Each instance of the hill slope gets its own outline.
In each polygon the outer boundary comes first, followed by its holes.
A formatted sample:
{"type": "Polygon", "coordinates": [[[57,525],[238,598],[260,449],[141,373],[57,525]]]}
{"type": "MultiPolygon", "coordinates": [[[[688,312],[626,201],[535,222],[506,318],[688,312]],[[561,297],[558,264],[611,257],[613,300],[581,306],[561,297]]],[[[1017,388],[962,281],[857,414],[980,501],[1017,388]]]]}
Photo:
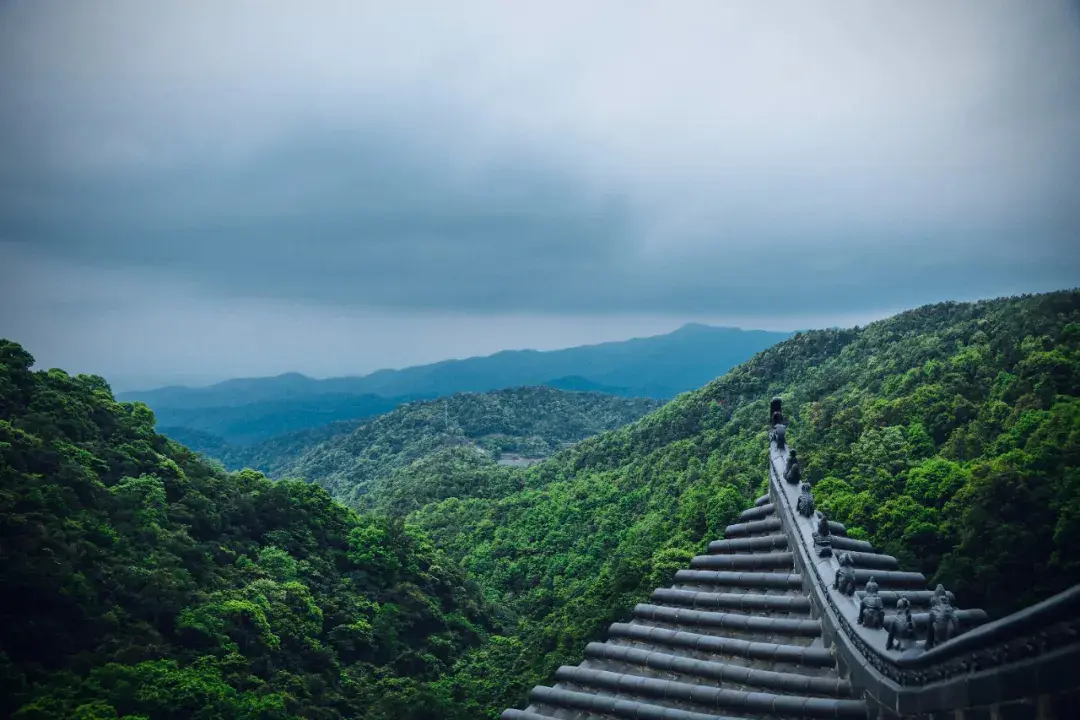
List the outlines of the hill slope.
{"type": "Polygon", "coordinates": [[[364,419],[342,420],[311,428],[306,428],[281,434],[251,445],[233,445],[217,435],[184,427],[158,427],[158,432],[211,459],[220,462],[226,469],[233,470],[248,468],[255,469],[277,479],[281,475],[281,471],[309,449],[338,436],[350,433],[362,423],[364,419]]]}
{"type": "Polygon", "coordinates": [[[408,518],[464,563],[492,598],[517,613],[524,663],[538,683],[561,663],[576,663],[584,645],[667,580],[761,492],[765,480],[767,399],[780,392],[791,417],[789,436],[802,455],[821,507],[887,552],[954,590],[962,603],[1002,615],[1080,582],[1080,292],[1064,292],[968,304],[947,303],[921,308],[863,328],[802,333],[763,352],[695,393],[688,393],[630,426],[593,438],[510,479],[503,487],[522,486],[502,496],[453,498],[423,507],[408,518]]]}
{"type": "MultiPolygon", "coordinates": [[[[531,387],[484,393],[465,393],[435,400],[415,402],[363,423],[352,432],[312,447],[279,470],[280,476],[301,477],[325,487],[335,496],[349,503],[371,503],[382,499],[400,509],[397,500],[416,494],[408,504],[412,508],[429,499],[441,499],[451,493],[450,485],[428,493],[413,482],[409,495],[403,495],[388,482],[395,472],[402,473],[414,462],[427,458],[424,472],[433,479],[454,475],[454,469],[493,467],[505,454],[543,459],[565,445],[626,424],[659,407],[660,401],[639,398],[631,399],[595,393],[566,392],[545,387],[531,387]]],[[[484,488],[454,481],[453,488],[466,495],[486,493],[484,488]]]]}
{"type": "Polygon", "coordinates": [[[304,718],[467,718],[505,703],[491,688],[515,687],[514,664],[502,656],[520,651],[516,640],[489,635],[497,627],[490,610],[459,568],[413,528],[344,509],[317,486],[293,482],[274,483],[251,471],[228,475],[211,468],[191,452],[153,431],[154,416],[145,406],[116,403],[102,378],[30,371],[33,359],[16,344],[0,339],[0,578],[6,599],[0,606],[0,717],[40,720],[124,718],[158,720],[229,718],[269,720],[304,718]]]}
{"type": "Polygon", "coordinates": [[[368,417],[386,412],[406,402],[464,392],[483,392],[512,387],[544,385],[571,390],[603,391],[627,397],[669,398],[681,392],[696,388],[790,334],[689,324],[667,335],[552,351],[505,351],[490,356],[448,361],[398,370],[382,370],[366,376],[317,380],[295,373],[268,378],[235,379],[204,388],[171,387],[121,394],[119,400],[146,402],[156,413],[160,427],[182,427],[215,434],[230,444],[253,444],[285,432],[323,425],[333,421],[368,417]]]}

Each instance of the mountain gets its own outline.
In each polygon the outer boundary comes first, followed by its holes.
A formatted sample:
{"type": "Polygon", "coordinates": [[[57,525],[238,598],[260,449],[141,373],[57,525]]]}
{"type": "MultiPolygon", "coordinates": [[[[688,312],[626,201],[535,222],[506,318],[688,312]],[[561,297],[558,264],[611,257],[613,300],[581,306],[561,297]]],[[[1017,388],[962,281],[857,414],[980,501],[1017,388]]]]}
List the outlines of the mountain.
{"type": "Polygon", "coordinates": [[[287,373],[273,377],[229,379],[206,387],[170,386],[156,389],[119,393],[116,398],[121,401],[141,401],[153,407],[158,406],[189,409],[210,407],[244,405],[265,402],[303,398],[318,394],[363,394],[363,390],[340,382],[352,380],[348,378],[317,380],[298,373],[287,373]]]}
{"type": "Polygon", "coordinates": [[[790,336],[784,333],[689,324],[666,335],[552,351],[504,351],[490,356],[455,360],[397,370],[381,370],[366,376],[317,380],[295,373],[266,378],[234,379],[204,388],[173,387],[119,394],[118,400],[144,402],[154,410],[160,427],[180,427],[212,433],[231,444],[254,444],[279,434],[340,420],[370,417],[416,399],[441,397],[461,392],[483,392],[512,387],[545,385],[561,389],[606,392],[626,397],[647,397],[666,399],[704,384],[761,350],[790,336]]]}
{"type": "Polygon", "coordinates": [[[28,371],[32,360],[16,344],[0,341],[0,577],[7,601],[0,608],[0,716],[30,718],[403,718],[495,718],[562,663],[577,663],[585,646],[698,553],[766,487],[766,414],[770,396],[782,395],[790,432],[820,507],[861,537],[955,591],[959,603],[1000,615],[1031,604],[1080,581],[1080,291],[963,304],[941,302],[860,328],[800,333],[630,424],[586,439],[525,470],[501,465],[482,454],[555,434],[573,408],[530,418],[528,394],[502,402],[468,395],[408,406],[319,445],[302,458],[319,483],[270,482],[254,471],[226,474],[155,432],[145,407],[115,403],[101,378],[28,371]],[[318,484],[348,499],[365,490],[377,507],[407,514],[404,523],[342,508],[318,484]],[[451,402],[474,403],[472,411],[450,415],[451,402]]]}
{"type": "Polygon", "coordinates": [[[422,396],[386,397],[370,394],[320,393],[293,398],[281,398],[245,404],[184,408],[156,405],[152,406],[160,429],[167,427],[207,433],[230,445],[248,445],[260,443],[272,438],[347,420],[357,420],[385,413],[422,396]]]}
{"type": "MultiPolygon", "coordinates": [[[[274,477],[303,477],[338,488],[347,482],[330,479],[348,475],[358,461],[353,452],[340,449],[368,442],[373,447],[384,446],[386,437],[405,438],[396,442],[401,453],[380,454],[376,464],[355,475],[357,484],[367,484],[367,478],[383,478],[396,468],[442,450],[464,446],[471,448],[467,455],[478,463],[520,466],[536,462],[568,444],[630,422],[663,404],[653,399],[630,399],[596,393],[562,391],[543,386],[531,388],[518,388],[480,394],[463,394],[440,400],[406,404],[382,419],[342,421],[283,434],[253,445],[234,445],[214,434],[182,427],[160,427],[158,431],[232,470],[252,468],[274,477]]],[[[343,498],[354,500],[361,495],[342,491],[343,498]]]]}
{"type": "MultiPolygon", "coordinates": [[[[766,350],[697,391],[683,395],[631,425],[591,438],[536,466],[501,477],[483,468],[462,468],[469,482],[490,489],[483,494],[426,504],[406,518],[464,565],[483,587],[489,600],[507,608],[518,619],[519,663],[530,684],[547,682],[559,664],[577,664],[585,647],[657,587],[662,587],[766,489],[766,421],[769,398],[780,393],[789,422],[788,441],[798,450],[819,507],[848,526],[848,536],[863,538],[956,593],[959,606],[983,608],[996,617],[1020,609],[1080,582],[1080,292],[1071,291],[966,304],[946,303],[920,308],[862,328],[803,332],[766,350]]],[[[453,477],[430,474],[426,481],[437,488],[459,484],[453,477]]]]}
{"type": "MultiPolygon", "coordinates": [[[[518,458],[542,459],[570,444],[626,424],[661,406],[661,400],[624,398],[596,393],[567,392],[546,387],[525,387],[485,393],[465,393],[429,401],[414,402],[358,425],[351,433],[338,435],[305,451],[277,469],[278,476],[303,478],[327,488],[335,497],[352,504],[369,504],[381,499],[390,504],[406,499],[387,485],[391,477],[416,462],[438,454],[425,465],[432,478],[446,473],[433,471],[441,463],[496,467],[500,461],[512,462],[518,458]],[[461,452],[445,454],[453,448],[461,452]]],[[[418,494],[407,502],[416,507],[421,501],[450,496],[446,490],[418,494]]],[[[466,485],[457,489],[466,496],[482,491],[466,485]]]]}
{"type": "Polygon", "coordinates": [[[447,394],[451,392],[480,391],[516,386],[546,384],[557,378],[580,377],[601,385],[624,390],[618,394],[666,399],[701,386],[757,352],[790,336],[782,333],[688,324],[670,334],[552,351],[506,351],[485,357],[450,361],[399,370],[382,370],[362,378],[368,391],[386,396],[419,393],[447,394]]]}
{"type": "Polygon", "coordinates": [[[517,688],[519,641],[498,635],[496,614],[458,565],[438,551],[415,527],[343,508],[318,486],[299,482],[273,482],[251,470],[228,475],[153,430],[153,416],[142,405],[116,403],[103,378],[31,371],[33,360],[19,345],[0,339],[0,574],[5,600],[0,606],[0,717],[24,720],[95,720],[107,718],[280,720],[362,718],[372,720],[479,717],[504,703],[500,688],[517,688]]]}

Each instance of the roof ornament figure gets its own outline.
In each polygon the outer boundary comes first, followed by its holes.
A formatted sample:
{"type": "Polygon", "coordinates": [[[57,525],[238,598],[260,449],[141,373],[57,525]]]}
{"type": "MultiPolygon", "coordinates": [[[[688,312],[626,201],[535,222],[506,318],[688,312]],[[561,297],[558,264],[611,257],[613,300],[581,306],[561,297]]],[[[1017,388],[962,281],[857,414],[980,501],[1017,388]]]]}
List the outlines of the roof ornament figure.
{"type": "Polygon", "coordinates": [[[782,450],[786,447],[786,426],[783,424],[777,424],[772,427],[769,433],[769,438],[771,442],[775,443],[777,449],[782,450]]]}
{"type": "Polygon", "coordinates": [[[769,441],[775,443],[777,448],[782,450],[785,446],[786,427],[784,423],[784,418],[782,412],[782,399],[778,396],[772,398],[770,404],[769,419],[770,417],[769,441]]]}
{"type": "Polygon", "coordinates": [[[955,603],[955,596],[951,591],[947,591],[942,584],[938,584],[933,592],[931,599],[931,607],[939,603],[944,599],[948,600],[950,604],[955,603]]]}
{"type": "Polygon", "coordinates": [[[884,606],[882,598],[878,593],[878,585],[872,575],[866,585],[865,592],[860,602],[858,621],[860,625],[873,629],[879,629],[883,627],[884,621],[884,606]]]}
{"type": "Polygon", "coordinates": [[[950,597],[951,593],[945,592],[943,586],[939,585],[935,592],[930,611],[925,644],[924,649],[928,650],[951,639],[960,633],[959,620],[956,616],[950,597]],[[938,590],[942,591],[940,596],[938,590]]]}
{"type": "Polygon", "coordinates": [[[790,484],[800,484],[802,477],[801,470],[801,466],[795,449],[793,447],[790,451],[784,475],[784,480],[790,484]]]}
{"type": "Polygon", "coordinates": [[[915,644],[915,625],[910,610],[910,602],[902,596],[897,602],[897,611],[888,626],[888,636],[886,644],[886,650],[892,650],[894,647],[900,651],[904,651],[915,644]]]}
{"type": "Polygon", "coordinates": [[[811,491],[810,485],[806,482],[802,482],[800,486],[800,494],[797,501],[796,509],[799,514],[806,518],[813,517],[815,510],[815,503],[811,491]]]}
{"type": "Polygon", "coordinates": [[[836,572],[834,579],[833,587],[841,593],[850,597],[854,594],[856,583],[854,567],[853,561],[849,553],[845,552],[840,554],[839,559],[839,566],[836,572]]]}
{"type": "Polygon", "coordinates": [[[831,531],[828,519],[825,513],[818,511],[818,516],[817,529],[812,536],[815,548],[817,550],[819,557],[829,557],[832,555],[831,538],[831,531]]]}

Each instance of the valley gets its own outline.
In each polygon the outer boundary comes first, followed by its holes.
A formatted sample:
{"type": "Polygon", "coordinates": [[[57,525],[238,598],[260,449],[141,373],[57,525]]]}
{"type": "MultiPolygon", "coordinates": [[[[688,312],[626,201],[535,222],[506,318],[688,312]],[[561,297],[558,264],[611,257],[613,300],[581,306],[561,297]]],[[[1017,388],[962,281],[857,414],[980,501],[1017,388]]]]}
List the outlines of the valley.
{"type": "MultiPolygon", "coordinates": [[[[371,420],[345,421],[275,437],[254,446],[232,446],[213,436],[184,428],[169,428],[162,431],[233,471],[250,467],[275,478],[303,478],[327,488],[336,498],[354,506],[366,506],[389,491],[381,486],[404,483],[404,478],[417,470],[410,465],[424,460],[423,472],[457,476],[442,465],[460,463],[492,470],[530,465],[595,434],[623,426],[660,407],[663,402],[645,398],[626,398],[596,393],[560,391],[545,386],[480,393],[464,393],[436,400],[411,402],[371,420]]],[[[483,493],[479,486],[461,493],[483,493]]]]}
{"type": "Polygon", "coordinates": [[[0,266],[0,720],[1077,720],[1080,709],[1080,0],[907,2],[319,2],[186,0],[0,0],[0,266]]]}
{"type": "Polygon", "coordinates": [[[766,490],[767,398],[782,395],[789,434],[819,506],[847,532],[953,591],[962,607],[982,607],[994,618],[1031,605],[1080,580],[1080,294],[1065,292],[922,307],[861,328],[800,332],[670,402],[535,386],[414,401],[376,417],[305,429],[243,450],[189,428],[159,434],[147,405],[115,401],[102,378],[31,369],[32,359],[14,342],[0,343],[0,459],[5,491],[0,500],[5,544],[1,578],[13,598],[0,616],[1,670],[10,688],[3,713],[22,720],[76,717],[187,717],[290,718],[496,718],[506,707],[523,707],[529,687],[549,683],[557,667],[578,664],[586,647],[723,533],[766,490]],[[130,692],[133,683],[157,688],[154,693],[130,692]],[[192,443],[219,465],[183,447],[192,443]]]}

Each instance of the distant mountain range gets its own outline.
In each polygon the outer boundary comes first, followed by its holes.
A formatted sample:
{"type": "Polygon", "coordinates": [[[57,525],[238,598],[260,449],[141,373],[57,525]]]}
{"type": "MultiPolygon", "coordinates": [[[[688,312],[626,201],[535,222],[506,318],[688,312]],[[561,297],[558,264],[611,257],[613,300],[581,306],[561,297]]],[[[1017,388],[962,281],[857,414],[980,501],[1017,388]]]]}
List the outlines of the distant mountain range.
{"type": "Polygon", "coordinates": [[[434,397],[429,395],[397,397],[389,398],[371,394],[313,393],[303,396],[233,404],[205,405],[190,407],[163,405],[155,401],[147,401],[155,413],[158,428],[163,432],[165,428],[183,428],[213,434],[229,444],[240,445],[255,444],[274,437],[345,420],[358,420],[387,413],[408,402],[434,397]]]}
{"type": "Polygon", "coordinates": [[[541,385],[564,390],[600,392],[626,397],[670,398],[703,385],[762,350],[791,336],[787,333],[689,324],[665,335],[551,351],[518,350],[395,370],[380,370],[365,376],[315,379],[294,372],[272,377],[235,379],[200,388],[177,386],[119,394],[120,401],[143,401],[155,411],[159,427],[182,428],[210,433],[231,444],[254,444],[282,434],[339,421],[380,415],[413,400],[442,397],[462,392],[484,392],[506,388],[541,385]]]}

